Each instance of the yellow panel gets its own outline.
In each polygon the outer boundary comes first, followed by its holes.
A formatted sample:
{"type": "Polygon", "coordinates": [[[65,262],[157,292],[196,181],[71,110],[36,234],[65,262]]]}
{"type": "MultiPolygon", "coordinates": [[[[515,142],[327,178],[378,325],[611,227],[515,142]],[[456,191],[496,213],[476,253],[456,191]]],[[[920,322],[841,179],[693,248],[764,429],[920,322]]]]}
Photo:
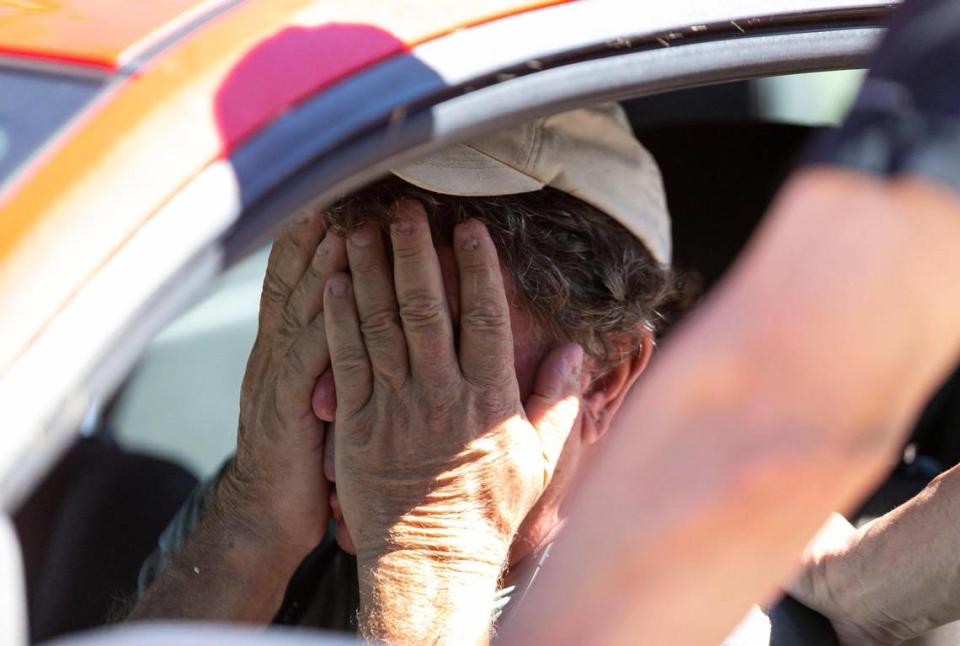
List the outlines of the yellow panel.
{"type": "Polygon", "coordinates": [[[204,0],[0,0],[0,53],[11,53],[58,60],[81,62],[107,67],[115,67],[121,54],[150,33],[194,8],[204,4],[213,4],[204,0]]]}

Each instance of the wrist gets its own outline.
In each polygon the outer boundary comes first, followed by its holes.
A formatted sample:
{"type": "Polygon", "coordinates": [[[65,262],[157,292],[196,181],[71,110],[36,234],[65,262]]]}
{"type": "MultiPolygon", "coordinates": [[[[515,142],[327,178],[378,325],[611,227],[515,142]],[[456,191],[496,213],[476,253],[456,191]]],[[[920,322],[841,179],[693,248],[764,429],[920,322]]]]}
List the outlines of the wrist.
{"type": "Polygon", "coordinates": [[[361,630],[365,638],[388,643],[420,643],[483,644],[489,641],[494,614],[495,599],[507,550],[484,546],[479,553],[463,553],[458,550],[426,548],[395,548],[375,555],[358,555],[361,630]]]}
{"type": "Polygon", "coordinates": [[[847,637],[846,641],[853,643],[867,642],[881,646],[897,644],[915,635],[898,636],[898,624],[901,632],[906,626],[906,622],[898,622],[894,616],[883,610],[883,587],[876,589],[872,581],[868,580],[873,568],[864,571],[858,559],[858,545],[868,528],[861,528],[850,539],[845,549],[824,555],[815,567],[825,596],[832,601],[829,616],[838,634],[847,637]]]}
{"type": "MultiPolygon", "coordinates": [[[[398,550],[420,550],[460,553],[472,555],[487,554],[497,555],[508,548],[525,514],[520,513],[519,493],[500,490],[495,495],[485,483],[490,479],[475,463],[451,468],[447,473],[428,481],[407,481],[397,478],[390,478],[390,494],[374,500],[366,499],[350,508],[363,508],[363,522],[349,521],[358,553],[374,558],[381,553],[398,550]]],[[[378,482],[365,488],[371,490],[382,490],[388,488],[378,482]]],[[[342,506],[347,507],[346,491],[339,488],[342,506]]]]}
{"type": "Polygon", "coordinates": [[[359,561],[374,564],[379,557],[397,553],[426,556],[440,563],[476,564],[485,568],[499,568],[505,561],[514,532],[476,506],[428,504],[417,506],[409,505],[405,513],[370,514],[368,518],[380,519],[366,522],[366,531],[353,535],[359,561]]]}
{"type": "Polygon", "coordinates": [[[270,563],[268,568],[287,579],[316,545],[289,535],[286,529],[287,524],[275,516],[272,506],[262,497],[256,495],[252,487],[237,477],[233,463],[224,471],[207,514],[211,522],[217,524],[221,530],[229,535],[237,547],[254,557],[248,561],[251,568],[263,568],[265,563],[270,563]]]}
{"type": "Polygon", "coordinates": [[[490,638],[496,592],[509,551],[510,540],[470,510],[439,509],[435,504],[428,512],[422,507],[378,526],[387,527],[378,541],[357,547],[361,607],[360,611],[361,629],[366,638],[387,643],[486,643],[490,638]]]}

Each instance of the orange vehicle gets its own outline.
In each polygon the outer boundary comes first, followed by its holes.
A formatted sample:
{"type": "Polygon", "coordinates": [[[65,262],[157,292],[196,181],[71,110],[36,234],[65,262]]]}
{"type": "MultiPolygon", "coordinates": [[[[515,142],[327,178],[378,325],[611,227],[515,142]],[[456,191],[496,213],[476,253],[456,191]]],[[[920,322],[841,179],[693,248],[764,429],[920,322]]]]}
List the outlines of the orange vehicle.
{"type": "Polygon", "coordinates": [[[600,101],[624,101],[639,133],[661,161],[674,214],[677,263],[699,272],[707,289],[730,262],[764,210],[808,129],[772,123],[748,107],[757,80],[797,73],[858,69],[873,46],[894,3],[869,0],[691,0],[681,3],[582,2],[494,0],[441,3],[407,0],[393,2],[301,0],[0,0],[0,395],[6,425],[0,444],[0,644],[26,643],[98,623],[89,619],[59,622],[42,574],[52,551],[63,502],[37,503],[83,431],[96,435],[109,425],[103,406],[129,391],[155,336],[239,262],[256,254],[278,223],[304,207],[320,204],[383,174],[388,168],[477,134],[547,114],[600,101]],[[719,97],[743,97],[742,121],[724,124],[719,97]],[[730,214],[723,239],[705,213],[721,208],[730,214]],[[646,117],[658,110],[675,116],[669,128],[646,117]],[[35,523],[37,505],[55,516],[35,523]]]}

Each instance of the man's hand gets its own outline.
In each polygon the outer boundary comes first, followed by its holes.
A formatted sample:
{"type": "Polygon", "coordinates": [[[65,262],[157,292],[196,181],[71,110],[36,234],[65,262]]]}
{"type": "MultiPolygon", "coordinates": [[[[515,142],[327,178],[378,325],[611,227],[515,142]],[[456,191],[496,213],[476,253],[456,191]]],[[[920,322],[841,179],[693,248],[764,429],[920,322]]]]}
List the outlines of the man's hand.
{"type": "Polygon", "coordinates": [[[318,377],[328,368],[329,360],[322,317],[323,286],[330,275],[347,267],[342,238],[326,234],[322,214],[316,213],[297,220],[282,231],[272,248],[263,288],[258,335],[249,359],[241,393],[237,455],[220,480],[211,506],[173,562],[157,577],[130,616],[134,619],[184,618],[265,623],[275,615],[290,577],[305,556],[321,541],[328,522],[328,485],[322,474],[323,424],[314,414],[310,402],[318,377]]]}
{"type": "Polygon", "coordinates": [[[241,393],[237,454],[217,493],[222,509],[241,518],[244,524],[266,540],[277,541],[301,560],[322,540],[329,518],[328,484],[322,473],[324,425],[313,412],[311,400],[318,378],[330,365],[323,323],[323,287],[331,274],[346,269],[346,255],[341,237],[326,235],[322,213],[313,213],[294,222],[278,237],[270,256],[262,294],[258,335],[248,362],[241,393]]]}
{"type": "Polygon", "coordinates": [[[960,555],[956,548],[960,535],[956,520],[960,510],[960,467],[955,467],[936,478],[917,496],[865,526],[855,529],[837,516],[822,530],[804,553],[805,571],[791,587],[791,594],[830,618],[844,646],[884,646],[907,641],[960,618],[960,555]]]}
{"type": "MultiPolygon", "coordinates": [[[[871,621],[870,617],[880,609],[873,604],[880,599],[857,599],[848,597],[846,592],[856,587],[856,581],[836,581],[830,575],[837,560],[845,559],[850,552],[856,550],[860,540],[868,526],[858,529],[854,527],[840,514],[834,512],[805,550],[802,556],[803,573],[790,586],[789,591],[792,596],[830,619],[842,646],[890,646],[901,641],[882,626],[871,621]]],[[[885,570],[882,564],[876,562],[877,574],[885,570]]]]}
{"type": "Polygon", "coordinates": [[[369,224],[350,235],[346,243],[351,275],[337,274],[328,281],[325,298],[325,320],[337,393],[335,442],[338,496],[359,557],[363,626],[369,637],[388,641],[461,643],[487,640],[495,591],[514,531],[547,485],[567,437],[577,418],[582,352],[578,346],[564,346],[547,357],[525,413],[516,379],[510,315],[495,248],[483,225],[471,220],[455,227],[454,246],[460,277],[460,325],[458,350],[439,265],[426,216],[418,202],[401,202],[392,230],[393,278],[379,230],[369,224]]]}

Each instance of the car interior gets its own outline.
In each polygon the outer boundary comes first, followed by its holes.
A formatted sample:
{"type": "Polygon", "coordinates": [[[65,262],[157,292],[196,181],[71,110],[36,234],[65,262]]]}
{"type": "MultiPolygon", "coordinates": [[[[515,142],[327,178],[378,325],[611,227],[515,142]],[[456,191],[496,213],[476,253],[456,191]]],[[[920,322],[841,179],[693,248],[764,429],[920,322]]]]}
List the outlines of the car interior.
{"type": "MultiPolygon", "coordinates": [[[[212,474],[231,450],[235,432],[239,383],[256,327],[256,310],[267,250],[259,248],[221,277],[206,299],[172,323],[154,341],[124,385],[92,414],[72,447],[14,517],[25,562],[31,642],[36,643],[122,618],[135,593],[140,565],[153,549],[160,532],[199,480],[212,474]]],[[[818,123],[787,122],[763,107],[758,81],[742,81],[678,91],[623,102],[637,135],[660,163],[673,220],[676,267],[685,273],[694,300],[708,293],[738,256],[817,126],[830,124],[828,119],[818,123]]],[[[960,461],[960,440],[947,431],[960,419],[960,371],[945,383],[921,416],[901,462],[884,485],[857,510],[850,510],[853,519],[864,520],[880,515],[918,492],[934,475],[960,461]]],[[[836,644],[827,621],[789,598],[768,610],[771,644],[836,644]]],[[[683,312],[674,312],[670,324],[681,320],[683,312]]]]}

